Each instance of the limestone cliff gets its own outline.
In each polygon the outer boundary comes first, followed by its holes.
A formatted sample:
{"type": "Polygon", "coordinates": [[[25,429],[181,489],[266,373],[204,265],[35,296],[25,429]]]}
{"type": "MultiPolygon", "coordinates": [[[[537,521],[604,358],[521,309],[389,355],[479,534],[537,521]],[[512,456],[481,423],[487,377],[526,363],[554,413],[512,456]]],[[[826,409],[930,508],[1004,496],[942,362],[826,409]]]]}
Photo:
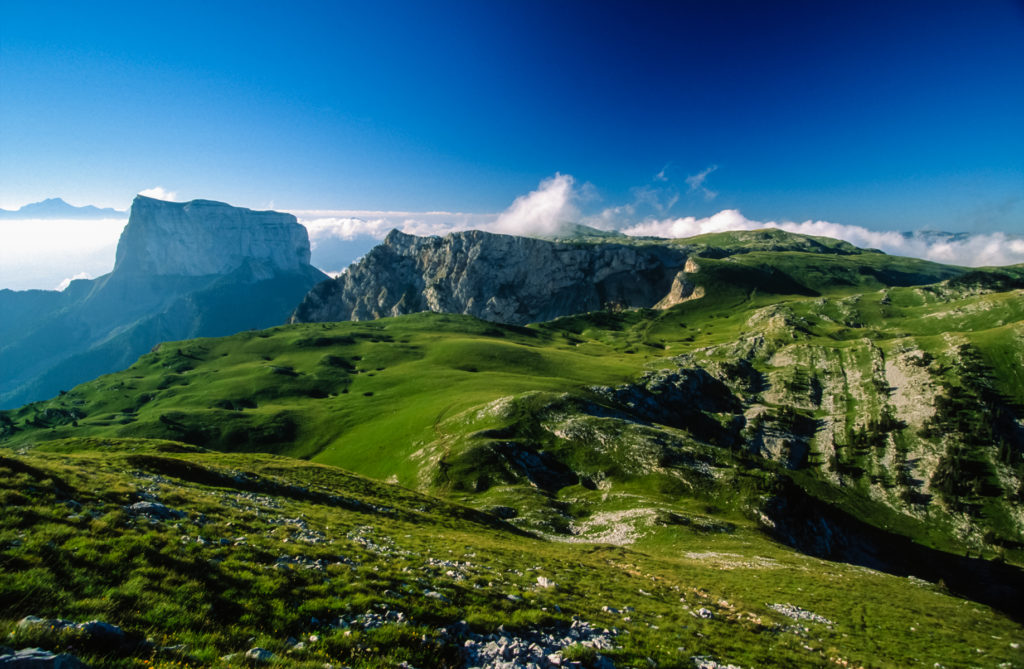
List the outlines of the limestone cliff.
{"type": "Polygon", "coordinates": [[[292,316],[292,322],[362,320],[425,311],[468,314],[490,321],[517,324],[549,320],[561,316],[609,308],[651,307],[668,298],[673,305],[694,291],[683,270],[688,260],[687,248],[664,245],[633,245],[621,243],[579,243],[510,236],[479,231],[458,232],[441,237],[416,237],[393,230],[378,247],[336,279],[325,281],[311,290],[292,316]]]}
{"type": "Polygon", "coordinates": [[[230,273],[247,261],[261,264],[271,271],[297,271],[309,265],[310,251],[307,233],[293,215],[271,211],[256,211],[207,200],[195,200],[184,203],[167,202],[139,195],[133,202],[129,221],[119,240],[114,271],[120,273],[189,276],[197,276],[230,273]]]}
{"type": "Polygon", "coordinates": [[[291,215],[274,212],[257,212],[203,199],[179,204],[138,196],[133,203],[130,218],[118,245],[114,271],[94,280],[75,280],[66,291],[0,291],[0,407],[9,407],[48,397],[88,379],[125,367],[158,342],[192,337],[225,335],[247,329],[265,328],[283,323],[305,293],[326,276],[309,264],[310,248],[306,231],[291,215]]]}

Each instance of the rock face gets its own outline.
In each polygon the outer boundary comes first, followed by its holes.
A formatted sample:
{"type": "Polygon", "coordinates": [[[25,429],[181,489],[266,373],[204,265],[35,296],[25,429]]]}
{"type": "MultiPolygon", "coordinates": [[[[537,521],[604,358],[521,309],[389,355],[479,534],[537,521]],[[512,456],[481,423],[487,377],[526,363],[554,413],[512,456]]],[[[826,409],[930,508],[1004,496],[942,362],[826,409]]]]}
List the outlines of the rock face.
{"type": "Polygon", "coordinates": [[[426,311],[467,314],[491,321],[518,324],[548,320],[561,316],[609,308],[652,307],[676,292],[672,305],[694,292],[692,287],[680,287],[688,251],[666,245],[636,245],[543,240],[473,231],[455,233],[442,237],[416,237],[393,230],[382,243],[338,278],[318,284],[296,309],[291,322],[362,320],[426,311]]]}
{"type": "Polygon", "coordinates": [[[258,212],[204,200],[173,204],[140,196],[135,199],[129,220],[118,245],[114,271],[94,280],[76,280],[64,291],[0,291],[0,409],[48,397],[92,378],[127,366],[160,342],[202,336],[219,336],[282,324],[309,289],[327,277],[309,264],[310,248],[306,231],[291,215],[274,212],[258,212]]]}
{"type": "Polygon", "coordinates": [[[135,198],[128,223],[119,240],[114,271],[123,274],[143,273],[157,275],[198,276],[229,273],[247,261],[255,262],[273,271],[297,271],[310,264],[310,248],[306,230],[293,215],[271,211],[256,211],[207,200],[196,200],[185,203],[167,202],[139,195],[135,198]]]}

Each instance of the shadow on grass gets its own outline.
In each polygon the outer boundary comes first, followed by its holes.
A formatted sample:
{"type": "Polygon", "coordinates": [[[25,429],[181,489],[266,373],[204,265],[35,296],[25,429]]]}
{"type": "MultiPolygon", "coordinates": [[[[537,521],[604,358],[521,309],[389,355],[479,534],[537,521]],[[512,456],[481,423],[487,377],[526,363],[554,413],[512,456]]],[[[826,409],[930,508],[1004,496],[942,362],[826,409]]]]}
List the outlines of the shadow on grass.
{"type": "Polygon", "coordinates": [[[1000,561],[957,555],[921,545],[904,536],[885,531],[863,521],[829,503],[813,497],[789,481],[773,500],[767,512],[776,525],[772,537],[807,554],[832,561],[855,564],[902,577],[911,576],[934,583],[942,583],[951,594],[984,604],[1018,621],[1024,621],[1024,569],[1000,561]]]}

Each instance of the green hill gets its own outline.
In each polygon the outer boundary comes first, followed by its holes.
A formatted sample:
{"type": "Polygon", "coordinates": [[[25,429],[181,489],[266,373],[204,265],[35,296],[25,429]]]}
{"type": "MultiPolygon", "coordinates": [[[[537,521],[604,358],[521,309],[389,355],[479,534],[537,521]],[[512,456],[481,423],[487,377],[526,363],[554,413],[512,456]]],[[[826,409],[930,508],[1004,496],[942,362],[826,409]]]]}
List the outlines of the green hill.
{"type": "Polygon", "coordinates": [[[122,372],[101,377],[50,400],[0,414],[0,437],[13,478],[4,507],[3,559],[13,566],[0,589],[11,622],[22,616],[104,617],[144,635],[169,634],[168,647],[185,642],[201,664],[241,650],[249,637],[293,661],[461,666],[457,648],[503,623],[520,638],[571,623],[574,615],[599,627],[617,627],[616,648],[599,651],[618,665],[690,666],[701,655],[741,665],[991,666],[1020,664],[1024,592],[1024,267],[971,271],[859,250],[837,241],[772,233],[731,233],[684,240],[699,251],[688,273],[702,295],[669,308],[592,312],[525,327],[496,325],[466,316],[424,313],[366,322],[297,324],[221,338],[165,343],[122,372]],[[141,500],[152,476],[160,502],[212,523],[217,541],[238,523],[267,543],[261,558],[289,549],[271,517],[300,519],[334,542],[344,543],[355,526],[373,527],[374,541],[399,547],[362,579],[364,566],[289,580],[220,545],[194,547],[188,564],[176,560],[192,521],[141,523],[122,508],[141,500]],[[54,573],[51,558],[78,547],[102,514],[111,514],[104,536],[117,545],[163,541],[160,552],[131,549],[136,599],[112,605],[119,578],[86,560],[65,574],[54,573]],[[267,617],[240,618],[254,597],[195,576],[195,564],[211,561],[252,572],[255,591],[270,594],[267,617]],[[306,621],[378,611],[383,607],[413,620],[349,637],[306,621]],[[512,579],[458,578],[424,566],[426,555],[461,563],[470,554],[512,579]],[[24,491],[27,485],[61,503],[87,490],[101,515],[73,522],[24,491]],[[213,500],[225,494],[265,495],[283,510],[251,517],[213,500]],[[403,511],[363,518],[364,507],[331,503],[324,495],[346,495],[353,485],[363,502],[403,511]],[[304,634],[336,640],[286,655],[285,639],[304,634]],[[155,586],[169,568],[190,584],[180,598],[155,586]],[[180,611],[173,626],[142,610],[180,611]],[[537,574],[561,584],[555,590],[535,586],[537,574]],[[439,633],[465,618],[471,631],[439,633]],[[199,609],[219,622],[204,628],[199,609]]]}

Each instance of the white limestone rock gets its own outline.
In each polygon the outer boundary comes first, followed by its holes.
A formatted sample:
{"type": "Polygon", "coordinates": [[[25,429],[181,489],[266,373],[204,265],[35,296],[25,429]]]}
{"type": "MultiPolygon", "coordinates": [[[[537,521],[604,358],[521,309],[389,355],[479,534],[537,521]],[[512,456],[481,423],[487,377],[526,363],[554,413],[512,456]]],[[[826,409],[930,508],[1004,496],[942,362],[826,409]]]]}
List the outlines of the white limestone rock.
{"type": "Polygon", "coordinates": [[[310,250],[307,231],[292,214],[269,211],[257,211],[208,200],[195,200],[184,203],[167,202],[139,195],[133,201],[129,221],[120,238],[116,254],[114,273],[189,276],[222,275],[230,273],[247,261],[262,264],[268,272],[285,271],[300,271],[309,266],[310,250]]]}
{"type": "Polygon", "coordinates": [[[689,249],[664,245],[633,245],[615,242],[589,243],[510,236],[471,230],[438,237],[416,237],[393,230],[381,244],[336,279],[316,285],[293,314],[292,322],[363,320],[426,311],[472,315],[489,321],[513,324],[547,321],[560,316],[603,309],[652,307],[667,297],[688,259],[689,249]]]}

